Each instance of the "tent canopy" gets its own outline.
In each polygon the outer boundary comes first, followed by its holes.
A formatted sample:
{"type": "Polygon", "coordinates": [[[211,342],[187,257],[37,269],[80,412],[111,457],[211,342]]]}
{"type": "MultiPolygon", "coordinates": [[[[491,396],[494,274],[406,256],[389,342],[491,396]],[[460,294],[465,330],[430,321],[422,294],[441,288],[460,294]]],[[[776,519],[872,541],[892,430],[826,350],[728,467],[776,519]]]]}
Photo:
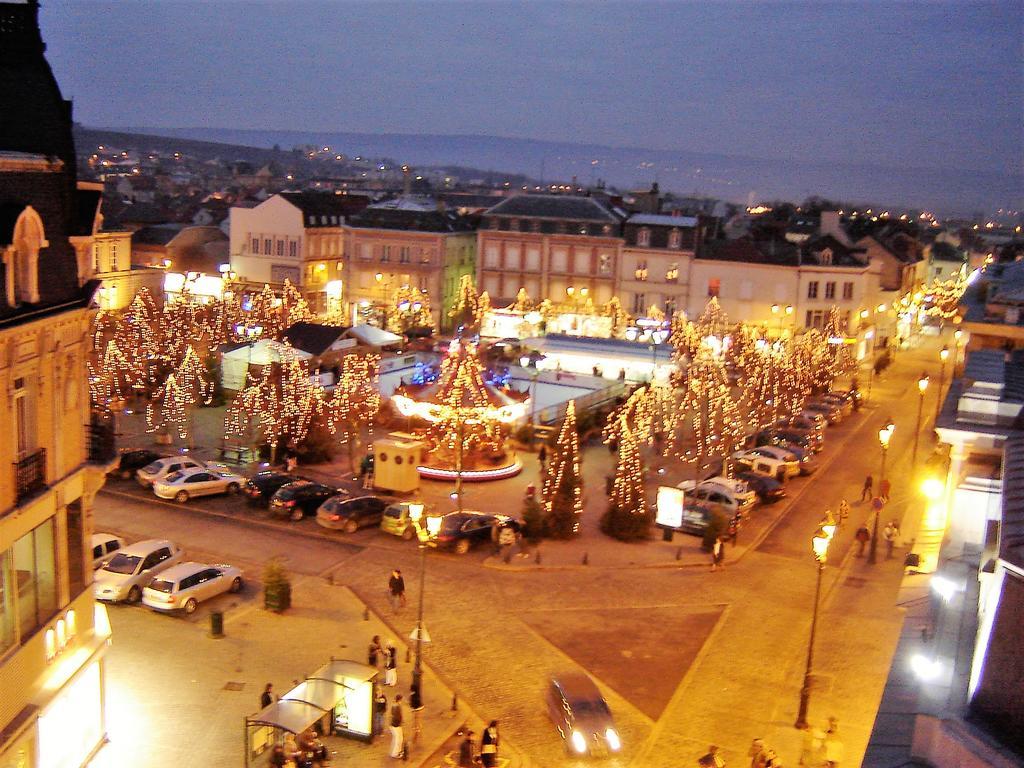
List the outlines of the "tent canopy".
{"type": "Polygon", "coordinates": [[[354,326],[347,331],[346,335],[356,338],[360,342],[369,346],[381,347],[399,344],[403,341],[402,337],[380,328],[366,324],[363,324],[354,326]]]}
{"type": "MultiPolygon", "coordinates": [[[[244,363],[261,366],[281,361],[282,351],[285,345],[279,342],[269,339],[260,339],[250,345],[244,345],[236,349],[224,352],[223,358],[240,361],[244,363]]],[[[313,355],[293,347],[294,354],[300,359],[310,359],[313,355]]]]}
{"type": "Polygon", "coordinates": [[[356,683],[364,683],[372,680],[378,674],[378,670],[374,667],[351,660],[343,659],[331,661],[308,676],[310,680],[324,680],[333,682],[343,685],[348,681],[356,683]]]}
{"type": "Polygon", "coordinates": [[[322,709],[307,702],[282,699],[272,704],[260,712],[247,718],[247,726],[266,726],[275,727],[295,734],[299,734],[311,727],[325,715],[328,709],[322,709]]]}

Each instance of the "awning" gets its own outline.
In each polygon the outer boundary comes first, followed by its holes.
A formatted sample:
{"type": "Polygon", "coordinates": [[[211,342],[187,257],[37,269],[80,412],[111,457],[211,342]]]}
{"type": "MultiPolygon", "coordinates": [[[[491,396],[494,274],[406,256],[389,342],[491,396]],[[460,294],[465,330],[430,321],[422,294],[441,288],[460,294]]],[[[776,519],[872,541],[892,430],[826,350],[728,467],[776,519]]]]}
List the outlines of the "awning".
{"type": "Polygon", "coordinates": [[[332,710],[345,694],[345,686],[339,682],[322,679],[307,679],[294,688],[282,697],[280,701],[295,701],[308,703],[325,710],[332,710]]]}
{"type": "Polygon", "coordinates": [[[402,337],[380,328],[367,324],[355,325],[347,331],[346,335],[356,338],[360,342],[369,346],[381,347],[399,344],[403,341],[402,337]]]}
{"type": "Polygon", "coordinates": [[[326,680],[343,685],[347,682],[364,683],[373,680],[378,673],[377,668],[351,660],[340,659],[331,661],[308,676],[307,680],[326,680]]]}
{"type": "Polygon", "coordinates": [[[329,710],[318,707],[303,701],[281,700],[272,704],[257,714],[247,718],[247,726],[267,726],[279,728],[297,734],[301,733],[312,726],[324,716],[329,710]]]}

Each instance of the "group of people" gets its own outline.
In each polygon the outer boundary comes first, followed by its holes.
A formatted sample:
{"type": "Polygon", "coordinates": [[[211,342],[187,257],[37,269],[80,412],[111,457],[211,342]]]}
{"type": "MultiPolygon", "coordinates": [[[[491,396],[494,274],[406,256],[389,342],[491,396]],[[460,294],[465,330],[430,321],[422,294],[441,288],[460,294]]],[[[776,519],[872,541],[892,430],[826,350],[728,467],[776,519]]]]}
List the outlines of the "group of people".
{"type": "MultiPolygon", "coordinates": [[[[808,768],[839,768],[843,755],[843,745],[839,738],[837,718],[830,716],[827,729],[817,729],[809,725],[804,727],[799,764],[808,768]]],[[[782,768],[783,764],[778,754],[761,738],[755,738],[752,742],[747,754],[750,761],[750,768],[782,768]]],[[[718,745],[710,745],[706,754],[699,758],[697,762],[700,768],[726,768],[726,763],[718,745]]]]}
{"type": "Polygon", "coordinates": [[[308,729],[297,736],[291,733],[286,734],[284,744],[275,744],[270,753],[270,765],[276,768],[326,768],[329,764],[329,753],[319,736],[313,729],[308,729]]]}
{"type": "Polygon", "coordinates": [[[474,768],[481,765],[485,768],[492,768],[497,765],[499,753],[500,739],[498,720],[492,720],[484,730],[478,742],[475,737],[475,732],[467,729],[463,740],[460,744],[457,764],[458,768],[474,768]]]}
{"type": "MultiPolygon", "coordinates": [[[[405,701],[402,694],[396,694],[390,706],[384,688],[397,688],[398,676],[397,672],[398,660],[397,647],[389,640],[382,642],[379,635],[374,635],[369,644],[367,655],[368,665],[384,672],[383,685],[378,684],[374,686],[372,727],[373,737],[384,735],[386,725],[390,736],[389,757],[400,759],[406,756],[408,749],[406,734],[407,719],[405,715],[405,701]]],[[[415,681],[411,685],[408,706],[412,713],[412,733],[413,741],[418,740],[421,730],[421,715],[424,708],[419,684],[415,681]]]]}

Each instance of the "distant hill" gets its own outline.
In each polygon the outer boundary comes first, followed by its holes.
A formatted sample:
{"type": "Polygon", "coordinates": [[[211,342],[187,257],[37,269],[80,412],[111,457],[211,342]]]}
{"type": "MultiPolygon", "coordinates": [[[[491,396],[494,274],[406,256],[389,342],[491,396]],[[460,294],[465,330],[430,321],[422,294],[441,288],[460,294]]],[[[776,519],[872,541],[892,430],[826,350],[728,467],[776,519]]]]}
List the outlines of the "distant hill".
{"type": "Polygon", "coordinates": [[[1020,174],[885,167],[857,164],[831,164],[804,158],[781,161],[683,151],[651,150],[472,135],[426,135],[246,130],[211,128],[137,128],[123,131],[266,149],[278,145],[286,151],[299,144],[326,145],[345,154],[392,158],[397,162],[420,166],[456,165],[510,173],[520,173],[550,181],[567,181],[575,176],[583,185],[601,179],[621,187],[646,188],[656,179],[663,189],[684,195],[695,193],[740,202],[778,198],[800,200],[810,195],[852,201],[867,201],[881,205],[918,207],[946,214],[962,214],[1020,206],[1024,195],[1024,178],[1020,174]]]}

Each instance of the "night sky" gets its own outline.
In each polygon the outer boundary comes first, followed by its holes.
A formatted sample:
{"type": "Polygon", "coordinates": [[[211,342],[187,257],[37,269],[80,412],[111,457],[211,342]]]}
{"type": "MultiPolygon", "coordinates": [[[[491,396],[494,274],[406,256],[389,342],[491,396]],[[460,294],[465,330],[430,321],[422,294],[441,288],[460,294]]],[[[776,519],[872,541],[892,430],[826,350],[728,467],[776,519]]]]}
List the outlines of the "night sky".
{"type": "Polygon", "coordinates": [[[1022,165],[1022,4],[963,4],[581,3],[185,2],[103,2],[44,0],[41,21],[50,59],[65,95],[75,99],[77,120],[91,126],[211,127],[478,134],[734,154],[763,158],[862,162],[907,167],[1019,172],[1022,165]]]}

